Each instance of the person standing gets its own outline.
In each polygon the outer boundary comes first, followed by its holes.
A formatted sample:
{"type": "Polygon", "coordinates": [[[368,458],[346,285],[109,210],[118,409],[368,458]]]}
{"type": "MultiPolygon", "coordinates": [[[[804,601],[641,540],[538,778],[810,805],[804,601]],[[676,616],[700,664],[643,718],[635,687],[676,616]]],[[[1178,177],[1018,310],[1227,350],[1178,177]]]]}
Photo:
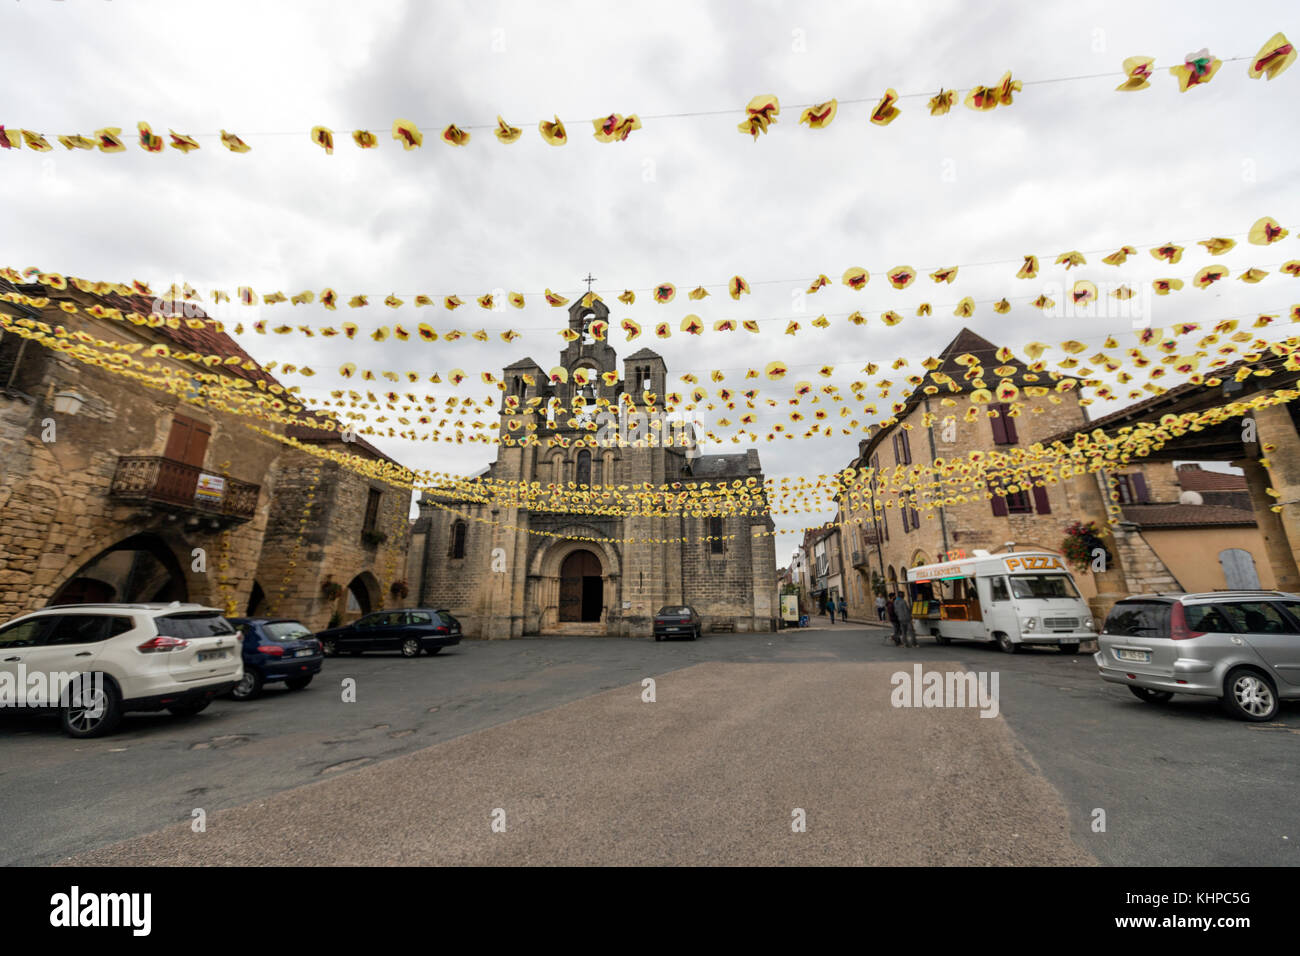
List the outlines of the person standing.
{"type": "Polygon", "coordinates": [[[887,617],[892,629],[891,639],[896,646],[901,645],[899,623],[896,611],[896,605],[894,599],[896,595],[892,592],[890,592],[886,603],[887,617]]]}
{"type": "Polygon", "coordinates": [[[913,624],[911,610],[905,594],[901,591],[896,597],[894,602],[895,608],[895,614],[898,620],[898,629],[904,646],[913,647],[919,647],[913,624]]]}
{"type": "Polygon", "coordinates": [[[877,595],[875,602],[878,619],[882,622],[884,622],[886,618],[886,601],[883,595],[877,595]]]}
{"type": "Polygon", "coordinates": [[[830,598],[823,599],[821,610],[822,615],[824,616],[830,613],[832,624],[833,622],[833,612],[828,611],[834,600],[830,598]]]}
{"type": "Polygon", "coordinates": [[[839,608],[843,622],[848,624],[847,607],[846,597],[841,596],[839,603],[839,608]]]}

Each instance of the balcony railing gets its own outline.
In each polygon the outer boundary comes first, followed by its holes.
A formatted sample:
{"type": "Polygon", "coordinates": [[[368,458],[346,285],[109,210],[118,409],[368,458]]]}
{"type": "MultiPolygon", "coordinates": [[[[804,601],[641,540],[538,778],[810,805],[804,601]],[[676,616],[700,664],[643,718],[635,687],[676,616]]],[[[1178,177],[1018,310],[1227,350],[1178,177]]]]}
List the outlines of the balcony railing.
{"type": "Polygon", "coordinates": [[[206,516],[239,522],[250,520],[256,509],[261,486],[234,479],[213,475],[198,467],[158,456],[120,456],[110,490],[110,496],[123,501],[137,501],[206,516]]]}
{"type": "Polygon", "coordinates": [[[870,568],[869,552],[859,551],[854,551],[852,555],[852,560],[854,568],[870,568]]]}

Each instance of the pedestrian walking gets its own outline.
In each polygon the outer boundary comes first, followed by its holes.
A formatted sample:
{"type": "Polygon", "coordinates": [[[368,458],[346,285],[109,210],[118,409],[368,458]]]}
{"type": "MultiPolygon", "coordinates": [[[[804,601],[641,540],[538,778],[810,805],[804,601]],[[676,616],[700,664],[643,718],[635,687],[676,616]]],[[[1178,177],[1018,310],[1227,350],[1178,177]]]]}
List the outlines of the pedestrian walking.
{"type": "Polygon", "coordinates": [[[839,609],[844,623],[848,623],[847,606],[846,599],[842,596],[839,601],[839,609]]]}
{"type": "Polygon", "coordinates": [[[833,614],[828,609],[831,604],[831,599],[826,599],[822,601],[821,612],[823,616],[831,613],[831,619],[833,624],[833,614]]]}
{"type": "Polygon", "coordinates": [[[904,646],[915,647],[919,646],[913,625],[911,610],[905,594],[900,592],[894,600],[895,612],[898,622],[898,628],[904,646]]]}
{"type": "Polygon", "coordinates": [[[896,595],[891,591],[888,595],[887,605],[887,617],[892,629],[890,638],[897,647],[901,645],[899,622],[896,611],[896,607],[894,599],[896,595]]]}
{"type": "Polygon", "coordinates": [[[875,603],[878,619],[882,622],[884,622],[886,618],[886,601],[883,595],[876,595],[875,603]]]}

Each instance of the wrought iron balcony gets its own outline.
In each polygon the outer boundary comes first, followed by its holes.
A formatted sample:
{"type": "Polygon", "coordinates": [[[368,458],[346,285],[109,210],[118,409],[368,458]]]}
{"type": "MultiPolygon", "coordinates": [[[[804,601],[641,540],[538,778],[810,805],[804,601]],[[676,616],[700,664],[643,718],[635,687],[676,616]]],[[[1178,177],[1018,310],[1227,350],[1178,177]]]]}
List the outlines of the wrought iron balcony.
{"type": "Polygon", "coordinates": [[[859,551],[854,551],[852,555],[852,563],[855,568],[870,568],[869,552],[859,551]]]}
{"type": "Polygon", "coordinates": [[[109,495],[117,500],[139,502],[200,517],[209,517],[225,523],[249,521],[255,513],[261,486],[235,479],[214,475],[198,467],[159,456],[119,456],[109,495]]]}

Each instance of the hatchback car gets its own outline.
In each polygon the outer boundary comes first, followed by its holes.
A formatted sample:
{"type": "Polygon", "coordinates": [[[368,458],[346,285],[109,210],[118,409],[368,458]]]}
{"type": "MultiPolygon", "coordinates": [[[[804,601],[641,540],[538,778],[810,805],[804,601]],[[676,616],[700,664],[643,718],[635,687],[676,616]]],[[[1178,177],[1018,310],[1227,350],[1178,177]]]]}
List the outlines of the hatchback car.
{"type": "Polygon", "coordinates": [[[295,691],[305,689],[322,667],[323,657],[321,645],[309,628],[293,619],[231,618],[231,623],[242,632],[242,642],[244,671],[241,680],[229,693],[235,700],[249,700],[259,696],[266,683],[284,681],[288,688],[295,691]]]}
{"type": "Polygon", "coordinates": [[[1227,712],[1249,721],[1269,721],[1277,715],[1280,700],[1300,699],[1300,596],[1276,591],[1224,591],[1190,594],[1159,594],[1131,597],[1118,602],[1107,617],[1094,658],[1104,681],[1127,685],[1136,696],[1149,703],[1166,703],[1177,693],[1220,698],[1227,712]]]}
{"type": "Polygon", "coordinates": [[[0,707],[21,707],[58,711],[65,733],[76,738],[97,737],[114,731],[125,712],[167,710],[177,716],[191,716],[205,709],[213,698],[234,688],[243,675],[238,633],[219,610],[196,604],[84,604],[48,607],[19,617],[0,628],[0,688],[19,689],[18,698],[0,691],[0,707]]]}
{"type": "Polygon", "coordinates": [[[327,656],[333,656],[346,651],[354,655],[377,650],[399,650],[405,657],[416,657],[423,651],[431,655],[436,654],[444,647],[460,643],[462,632],[460,622],[444,609],[406,609],[371,613],[349,625],[325,630],[317,634],[327,656]]]}
{"type": "Polygon", "coordinates": [[[655,615],[653,621],[653,631],[655,640],[660,641],[670,637],[686,637],[692,640],[698,639],[702,632],[702,619],[692,606],[665,606],[655,615]]]}

